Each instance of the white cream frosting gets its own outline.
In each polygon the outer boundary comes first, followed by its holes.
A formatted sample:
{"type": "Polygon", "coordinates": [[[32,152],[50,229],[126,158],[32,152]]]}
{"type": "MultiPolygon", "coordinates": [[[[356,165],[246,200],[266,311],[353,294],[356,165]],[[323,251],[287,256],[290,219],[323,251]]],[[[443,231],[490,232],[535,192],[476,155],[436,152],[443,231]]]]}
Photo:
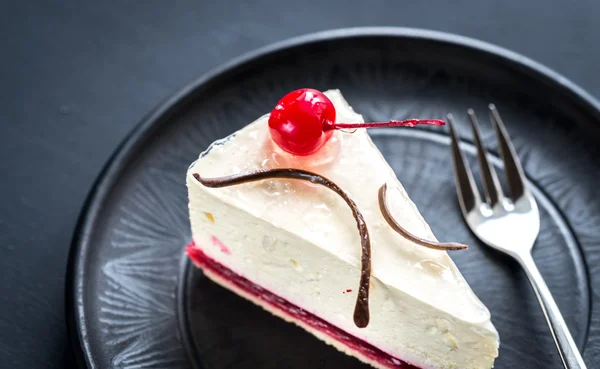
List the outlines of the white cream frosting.
{"type": "MultiPolygon", "coordinates": [[[[214,144],[190,167],[187,177],[190,197],[190,215],[194,240],[208,255],[246,278],[392,355],[424,368],[490,368],[497,354],[498,335],[490,320],[489,311],[474,294],[446,252],[424,248],[405,239],[390,228],[380,213],[377,194],[381,184],[388,183],[388,201],[392,215],[405,228],[415,235],[434,241],[435,236],[364,129],[351,133],[338,131],[324,149],[309,157],[294,157],[274,147],[268,133],[268,116],[263,116],[233,135],[214,144]],[[352,316],[360,272],[360,241],[356,223],[346,203],[329,189],[297,180],[275,179],[218,189],[205,188],[192,177],[193,172],[208,178],[278,167],[290,167],[310,170],[331,179],[351,196],[364,216],[372,240],[371,322],[367,328],[359,329],[354,325],[352,316]],[[232,253],[222,253],[211,237],[216,236],[232,253]]],[[[337,90],[325,92],[337,108],[337,122],[363,122],[362,117],[354,112],[337,90]]]]}

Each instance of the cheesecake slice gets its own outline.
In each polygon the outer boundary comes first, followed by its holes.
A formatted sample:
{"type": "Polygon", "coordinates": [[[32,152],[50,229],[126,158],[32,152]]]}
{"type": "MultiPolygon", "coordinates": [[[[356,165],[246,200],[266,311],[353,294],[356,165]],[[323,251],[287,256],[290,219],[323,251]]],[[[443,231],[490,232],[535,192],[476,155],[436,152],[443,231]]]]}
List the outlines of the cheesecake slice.
{"type": "MultiPolygon", "coordinates": [[[[364,129],[353,131],[336,131],[325,147],[309,157],[297,157],[280,150],[270,139],[268,123],[269,115],[265,115],[232,135],[214,143],[188,168],[187,181],[193,242],[186,248],[190,259],[213,281],[260,306],[273,314],[298,325],[326,343],[377,368],[491,369],[498,354],[499,339],[488,310],[474,294],[446,252],[425,247],[413,239],[418,238],[435,241],[435,236],[364,129]],[[363,235],[357,231],[357,221],[346,200],[333,191],[314,182],[290,178],[270,178],[219,188],[207,187],[199,178],[217,178],[280,168],[292,168],[322,176],[336,185],[352,200],[366,225],[370,239],[370,280],[367,284],[369,319],[358,325],[355,310],[364,263],[363,235]],[[385,198],[388,215],[415,237],[410,239],[394,230],[382,212],[378,194],[383,184],[387,187],[385,198]]],[[[363,123],[362,117],[354,112],[337,89],[325,92],[337,110],[336,122],[363,123]]]]}

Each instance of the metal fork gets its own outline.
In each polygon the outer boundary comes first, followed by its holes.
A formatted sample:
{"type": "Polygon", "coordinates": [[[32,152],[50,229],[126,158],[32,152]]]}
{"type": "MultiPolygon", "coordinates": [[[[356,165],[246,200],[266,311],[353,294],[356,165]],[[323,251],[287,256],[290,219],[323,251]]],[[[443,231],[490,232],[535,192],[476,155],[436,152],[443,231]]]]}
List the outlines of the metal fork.
{"type": "Polygon", "coordinates": [[[459,139],[452,114],[448,114],[455,179],[460,206],[466,222],[475,235],[486,244],[513,257],[524,269],[539,301],[560,355],[564,367],[568,369],[585,369],[586,365],[550,292],[532,257],[531,251],[540,229],[540,218],[536,202],[527,186],[523,170],[498,111],[494,105],[489,104],[490,118],[495,130],[505,170],[510,197],[505,196],[494,168],[488,161],[487,152],[482,142],[477,118],[472,108],[467,111],[472,128],[485,195],[484,201],[482,201],[471,171],[459,146],[459,139]]]}

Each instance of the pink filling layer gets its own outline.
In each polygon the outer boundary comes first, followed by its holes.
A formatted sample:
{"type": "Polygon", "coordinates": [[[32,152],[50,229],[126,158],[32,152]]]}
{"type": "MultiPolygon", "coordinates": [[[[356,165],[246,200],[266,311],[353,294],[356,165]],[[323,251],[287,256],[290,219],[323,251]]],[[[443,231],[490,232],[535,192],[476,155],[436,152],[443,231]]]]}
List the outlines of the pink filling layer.
{"type": "Polygon", "coordinates": [[[337,327],[278,296],[235,273],[231,270],[207,256],[203,251],[192,242],[187,246],[186,251],[190,258],[197,266],[210,271],[238,288],[270,305],[286,314],[323,333],[362,355],[387,367],[397,369],[418,369],[418,368],[392,356],[364,341],[351,335],[337,327]]]}

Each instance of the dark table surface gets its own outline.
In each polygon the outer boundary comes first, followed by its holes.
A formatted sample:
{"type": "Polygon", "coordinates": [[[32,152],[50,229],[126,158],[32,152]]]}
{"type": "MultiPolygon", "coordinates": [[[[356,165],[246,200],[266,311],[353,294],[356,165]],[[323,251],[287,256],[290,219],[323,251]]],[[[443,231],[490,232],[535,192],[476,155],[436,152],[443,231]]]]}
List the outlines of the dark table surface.
{"type": "Polygon", "coordinates": [[[69,348],[65,320],[64,290],[67,259],[73,230],[85,198],[101,168],[122,139],[149,110],[188,81],[234,57],[261,46],[290,37],[319,30],[355,26],[398,26],[428,28],[470,36],[501,45],[544,63],[586,89],[594,96],[600,96],[600,2],[593,0],[562,2],[535,1],[521,2],[467,0],[461,1],[302,1],[148,1],[123,0],[90,2],[66,0],[62,1],[4,1],[0,7],[0,198],[0,368],[74,368],[69,348]]]}

